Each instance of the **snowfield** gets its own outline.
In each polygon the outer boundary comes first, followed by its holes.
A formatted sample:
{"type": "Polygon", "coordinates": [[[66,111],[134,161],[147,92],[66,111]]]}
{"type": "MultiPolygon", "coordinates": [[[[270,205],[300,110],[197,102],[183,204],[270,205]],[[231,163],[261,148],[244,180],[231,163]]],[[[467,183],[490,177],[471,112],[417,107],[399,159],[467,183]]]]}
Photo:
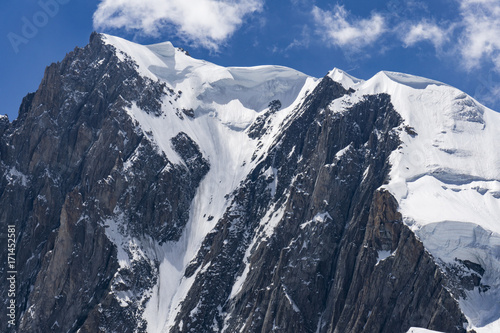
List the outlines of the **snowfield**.
{"type": "MultiPolygon", "coordinates": [[[[362,100],[364,95],[385,93],[390,95],[394,106],[405,121],[400,129],[401,147],[390,156],[392,166],[389,183],[383,186],[397,198],[405,222],[415,233],[438,262],[451,265],[457,258],[479,264],[485,271],[482,282],[491,289],[481,294],[477,288],[458,301],[472,328],[479,333],[500,332],[500,114],[488,109],[457,89],[436,81],[395,72],[380,72],[367,81],[357,79],[338,69],[327,74],[334,80],[356,91],[333,102],[330,106],[333,112],[342,112],[345,107],[362,100]]],[[[190,218],[180,241],[145,250],[161,262],[159,279],[144,313],[149,332],[166,332],[175,319],[176,310],[194,280],[196,273],[189,279],[183,278],[184,270],[196,254],[204,238],[213,228],[228,206],[225,195],[233,192],[255,165],[251,157],[257,150],[257,141],[249,138],[245,132],[258,116],[266,111],[271,100],[279,99],[283,106],[272,119],[272,129],[262,140],[261,155],[270,146],[283,121],[319,81],[292,69],[278,66],[238,67],[226,68],[192,58],[168,43],[144,46],[104,34],[105,41],[115,47],[122,60],[131,59],[137,63],[139,73],[155,81],[160,80],[179,95],[175,100],[166,98],[163,103],[164,113],[159,117],[147,114],[134,105],[128,111],[145,132],[151,132],[154,142],[172,163],[183,163],[170,145],[170,139],[183,131],[195,141],[210,164],[210,170],[198,189],[190,210],[190,218]],[[175,108],[193,110],[196,116],[180,118],[173,112],[175,108]],[[209,222],[204,216],[214,216],[209,222]]],[[[416,333],[433,332],[413,327],[408,332],[416,333]]],[[[379,260],[385,260],[391,253],[379,253],[379,260]]],[[[114,234],[109,237],[116,242],[119,238],[114,234]]],[[[239,285],[234,285],[233,292],[238,291],[239,285]]]]}

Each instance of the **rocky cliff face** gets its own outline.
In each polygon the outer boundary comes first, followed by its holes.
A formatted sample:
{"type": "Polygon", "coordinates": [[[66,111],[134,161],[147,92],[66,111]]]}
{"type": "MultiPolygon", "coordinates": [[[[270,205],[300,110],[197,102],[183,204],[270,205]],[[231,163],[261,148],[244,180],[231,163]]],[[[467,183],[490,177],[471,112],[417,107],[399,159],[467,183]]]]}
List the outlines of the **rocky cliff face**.
{"type": "MultiPolygon", "coordinates": [[[[153,133],[144,128],[128,111],[133,106],[157,120],[169,111],[185,123],[201,115],[200,110],[174,107],[182,92],[175,92],[170,86],[139,74],[137,62],[104,41],[102,35],[92,34],[89,46],[72,51],[62,62],[49,66],[37,92],[26,96],[13,123],[0,118],[0,212],[1,238],[5,238],[6,225],[15,223],[18,237],[16,260],[17,264],[16,325],[10,328],[2,319],[0,330],[22,332],[318,332],[406,332],[412,325],[447,332],[464,332],[465,317],[448,288],[449,278],[402,220],[395,197],[380,187],[388,180],[390,154],[400,146],[399,136],[405,128],[388,94],[372,94],[338,112],[332,109],[332,102],[353,92],[326,76],[296,104],[277,130],[271,128],[277,109],[263,113],[245,133],[255,147],[250,171],[231,193],[212,193],[213,199],[225,197],[227,203],[221,216],[203,216],[215,225],[203,238],[189,264],[178,268],[182,281],[189,281],[175,308],[172,300],[167,308],[156,307],[156,313],[174,313],[160,326],[148,314],[168,271],[162,273],[160,250],[166,245],[181,243],[194,210],[198,189],[218,158],[205,156],[199,141],[182,131],[167,133],[177,162],[161,148],[153,133]],[[263,142],[274,130],[275,136],[270,146],[263,142]]],[[[7,300],[7,285],[1,282],[1,298],[7,300]]],[[[0,260],[6,262],[6,253],[0,250],[0,260]]],[[[7,269],[0,267],[3,277],[7,269]]]]}
{"type": "MultiPolygon", "coordinates": [[[[150,288],[155,282],[154,274],[155,264],[149,262],[137,263],[133,272],[119,269],[116,248],[106,235],[103,221],[121,206],[127,221],[127,233],[147,235],[158,243],[177,239],[186,222],[190,204],[196,187],[209,167],[192,141],[181,134],[175,140],[175,147],[186,162],[185,166],[172,165],[122,109],[131,102],[144,105],[145,109],[154,112],[159,108],[158,99],[169,92],[159,83],[146,80],[139,76],[132,63],[121,62],[111,47],[103,45],[98,35],[93,35],[88,46],[70,53],[62,62],[49,66],[38,91],[24,98],[18,119],[5,130],[1,148],[3,178],[0,190],[1,216],[2,225],[15,223],[18,231],[17,260],[18,264],[17,327],[19,332],[75,331],[83,327],[89,331],[97,331],[100,326],[124,331],[145,326],[135,319],[135,311],[142,306],[139,302],[131,304],[130,308],[120,306],[112,296],[111,281],[121,280],[118,289],[150,288]]],[[[1,331],[8,331],[3,320],[1,331]]]]}
{"type": "Polygon", "coordinates": [[[238,192],[231,206],[208,238],[187,274],[199,266],[206,267],[197,277],[178,314],[172,332],[199,332],[211,327],[229,332],[404,332],[413,326],[423,326],[448,332],[462,332],[465,320],[456,303],[443,285],[443,276],[421,244],[402,222],[394,198],[386,192],[377,191],[387,175],[387,156],[399,145],[397,132],[401,119],[394,110],[387,95],[370,96],[341,115],[330,113],[327,105],[333,100],[349,93],[337,83],[326,77],[304,102],[298,116],[292,119],[265,159],[255,169],[238,192]],[[379,252],[391,252],[389,257],[378,261],[379,252]],[[270,169],[277,170],[270,177],[265,171],[270,169]]]}

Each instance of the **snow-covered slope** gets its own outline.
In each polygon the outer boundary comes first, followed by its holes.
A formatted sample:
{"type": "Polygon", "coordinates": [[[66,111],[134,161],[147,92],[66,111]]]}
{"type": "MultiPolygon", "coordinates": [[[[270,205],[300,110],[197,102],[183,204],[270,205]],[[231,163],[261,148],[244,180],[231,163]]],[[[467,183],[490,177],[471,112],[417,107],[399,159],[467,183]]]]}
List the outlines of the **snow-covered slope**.
{"type": "Polygon", "coordinates": [[[401,133],[402,146],[391,155],[390,183],[385,186],[397,199],[406,224],[419,236],[427,250],[436,258],[447,264],[456,264],[456,259],[467,260],[480,265],[486,270],[481,282],[491,288],[487,293],[481,293],[478,288],[468,292],[466,298],[460,300],[462,309],[477,332],[496,332],[500,324],[500,145],[500,114],[483,106],[459,90],[439,82],[419,77],[393,72],[381,72],[365,82],[351,84],[357,91],[351,96],[346,96],[343,101],[335,101],[335,108],[340,108],[347,103],[352,104],[367,94],[388,93],[394,106],[404,119],[404,129],[401,133]]]}
{"type": "MultiPolygon", "coordinates": [[[[130,59],[137,63],[139,73],[153,80],[164,82],[177,96],[173,99],[166,95],[162,108],[166,110],[161,117],[145,113],[135,105],[128,110],[131,117],[137,121],[144,132],[152,133],[151,137],[172,163],[183,163],[171,146],[170,140],[180,132],[184,132],[198,144],[204,156],[210,162],[210,170],[203,180],[191,205],[189,221],[179,242],[165,244],[160,248],[153,246],[154,259],[160,261],[159,281],[153,291],[144,315],[148,323],[148,332],[161,332],[175,319],[176,309],[185,296],[196,275],[189,279],[183,278],[184,270],[197,253],[203,240],[222,216],[229,202],[225,197],[235,190],[239,184],[256,164],[250,160],[257,149],[257,142],[249,138],[245,131],[259,115],[268,109],[268,104],[273,100],[280,100],[283,108],[273,115],[274,131],[267,136],[271,139],[279,128],[278,124],[289,115],[308,90],[312,89],[318,81],[292,69],[278,66],[262,66],[247,68],[224,68],[205,61],[194,59],[167,43],[144,46],[104,34],[104,41],[114,46],[123,60],[130,59]],[[195,117],[181,116],[169,111],[173,108],[179,110],[192,110],[195,117]]],[[[262,153],[273,141],[269,139],[263,143],[262,153]]],[[[110,234],[110,238],[123,240],[115,234],[110,234]]]]}
{"type": "MultiPolygon", "coordinates": [[[[401,73],[381,72],[365,82],[335,68],[328,76],[354,92],[334,101],[329,108],[334,112],[340,112],[371,94],[389,94],[394,107],[404,120],[401,133],[401,147],[391,155],[390,182],[385,186],[396,198],[405,222],[419,237],[426,248],[443,266],[456,264],[456,259],[479,264],[485,271],[481,282],[490,288],[487,293],[481,293],[477,287],[460,300],[462,309],[477,332],[496,332],[500,325],[500,208],[500,114],[484,107],[463,92],[439,82],[401,73]]],[[[192,203],[189,221],[180,241],[152,247],[151,252],[161,264],[159,279],[144,313],[149,332],[160,332],[172,324],[178,307],[197,275],[184,279],[184,270],[197,253],[203,240],[222,216],[228,204],[225,195],[231,193],[256,165],[257,158],[251,158],[257,152],[264,153],[272,143],[282,123],[319,81],[294,70],[277,66],[262,66],[247,68],[226,68],[192,58],[168,43],[142,46],[105,34],[104,40],[115,47],[123,60],[130,59],[137,63],[139,73],[153,80],[165,83],[172,94],[165,97],[162,108],[179,112],[163,112],[160,117],[143,112],[135,105],[128,109],[130,115],[151,138],[172,163],[184,163],[171,146],[170,139],[182,131],[197,143],[210,164],[210,170],[202,182],[192,203]],[[281,100],[282,108],[271,117],[271,131],[261,138],[260,147],[245,132],[268,108],[271,100],[281,100]]]]}

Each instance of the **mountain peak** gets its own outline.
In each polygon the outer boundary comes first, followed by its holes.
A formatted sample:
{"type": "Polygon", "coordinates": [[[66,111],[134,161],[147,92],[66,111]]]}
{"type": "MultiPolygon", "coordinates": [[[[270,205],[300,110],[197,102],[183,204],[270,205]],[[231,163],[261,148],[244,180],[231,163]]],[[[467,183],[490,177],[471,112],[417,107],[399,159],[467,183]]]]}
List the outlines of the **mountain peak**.
{"type": "Polygon", "coordinates": [[[360,84],[364,82],[365,81],[354,77],[342,70],[336,67],[334,69],[328,72],[327,76],[334,80],[335,81],[343,85],[345,89],[353,88],[360,84]]]}

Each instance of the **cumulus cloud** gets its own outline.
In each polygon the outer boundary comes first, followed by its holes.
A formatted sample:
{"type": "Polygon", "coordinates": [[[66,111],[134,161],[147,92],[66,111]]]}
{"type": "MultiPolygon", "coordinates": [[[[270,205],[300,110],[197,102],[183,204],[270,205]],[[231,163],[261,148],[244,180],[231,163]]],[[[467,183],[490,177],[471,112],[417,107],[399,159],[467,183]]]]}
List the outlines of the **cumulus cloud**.
{"type": "Polygon", "coordinates": [[[500,2],[497,0],[459,0],[462,20],[464,26],[460,41],[460,52],[468,69],[472,69],[480,66],[483,60],[492,61],[497,71],[500,71],[500,2]]]}
{"type": "Polygon", "coordinates": [[[244,16],[262,10],[264,0],[131,0],[101,0],[97,10],[94,14],[93,19],[94,27],[99,30],[104,29],[125,29],[131,31],[135,31],[148,36],[159,36],[164,29],[173,29],[178,36],[199,45],[212,50],[217,50],[220,44],[230,37],[243,22],[244,16]]]}
{"type": "Polygon", "coordinates": [[[500,72],[500,1],[496,0],[455,0],[458,6],[458,15],[455,20],[448,22],[447,26],[443,27],[431,22],[424,20],[417,24],[408,27],[402,30],[403,34],[401,38],[405,46],[412,46],[419,42],[426,41],[430,42],[438,49],[446,48],[449,55],[457,56],[459,60],[466,69],[471,70],[485,65],[489,66],[493,65],[496,70],[500,72]]]}
{"type": "Polygon", "coordinates": [[[351,51],[375,44],[384,35],[398,37],[405,47],[411,47],[422,42],[430,42],[440,54],[455,57],[468,70],[485,66],[492,66],[500,73],[500,0],[455,0],[458,15],[454,19],[448,17],[448,21],[437,23],[426,18],[411,24],[398,15],[382,15],[378,13],[372,13],[370,17],[360,18],[355,18],[342,6],[337,5],[330,12],[313,5],[312,14],[317,33],[329,44],[347,49],[351,51]]]}
{"type": "Polygon", "coordinates": [[[407,47],[412,46],[420,42],[424,41],[428,41],[432,43],[436,49],[440,49],[446,41],[450,40],[449,39],[450,29],[444,29],[433,23],[426,21],[421,21],[420,23],[411,25],[405,29],[402,29],[406,31],[403,36],[403,42],[407,47]]]}
{"type": "Polygon", "coordinates": [[[317,33],[321,35],[325,41],[333,45],[345,48],[354,49],[358,49],[374,43],[386,30],[386,22],[382,15],[374,13],[367,19],[359,19],[351,17],[350,13],[346,11],[344,7],[338,5],[331,11],[326,11],[314,6],[312,12],[313,17],[315,21],[317,33]]]}

